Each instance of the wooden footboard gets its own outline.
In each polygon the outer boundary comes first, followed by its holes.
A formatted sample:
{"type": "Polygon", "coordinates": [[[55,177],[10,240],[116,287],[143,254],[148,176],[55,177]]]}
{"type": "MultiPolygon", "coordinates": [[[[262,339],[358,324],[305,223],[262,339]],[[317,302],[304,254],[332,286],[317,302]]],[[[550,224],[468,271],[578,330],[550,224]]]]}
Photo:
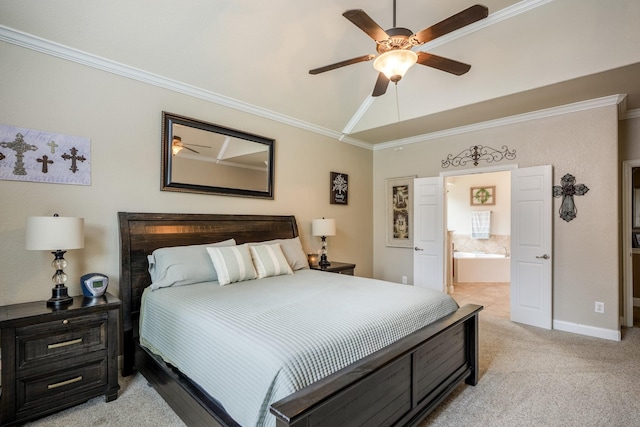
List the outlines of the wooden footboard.
{"type": "Polygon", "coordinates": [[[270,411],[277,417],[277,426],[333,426],[337,425],[360,426],[412,425],[420,421],[462,381],[474,386],[478,380],[478,316],[481,306],[467,305],[456,312],[418,331],[395,344],[369,356],[273,404],[270,411]]]}

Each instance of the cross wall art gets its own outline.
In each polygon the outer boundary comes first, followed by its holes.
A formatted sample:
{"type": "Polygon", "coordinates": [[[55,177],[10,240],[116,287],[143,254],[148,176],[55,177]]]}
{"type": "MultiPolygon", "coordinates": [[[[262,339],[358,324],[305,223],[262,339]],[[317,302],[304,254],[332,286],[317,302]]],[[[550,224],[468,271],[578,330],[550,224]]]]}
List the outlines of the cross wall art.
{"type": "Polygon", "coordinates": [[[90,167],[91,163],[90,146],[90,139],[76,136],[51,133],[42,131],[5,125],[0,125],[0,180],[6,180],[25,181],[81,185],[91,185],[91,178],[90,167]]]}

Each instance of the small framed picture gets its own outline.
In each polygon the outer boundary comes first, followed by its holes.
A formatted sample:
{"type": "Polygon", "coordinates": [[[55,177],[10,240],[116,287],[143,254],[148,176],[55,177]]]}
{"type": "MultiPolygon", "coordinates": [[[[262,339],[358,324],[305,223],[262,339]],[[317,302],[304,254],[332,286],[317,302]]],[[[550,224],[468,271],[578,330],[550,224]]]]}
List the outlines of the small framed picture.
{"type": "Polygon", "coordinates": [[[495,205],[495,186],[488,186],[484,187],[470,187],[470,205],[475,206],[495,205]]]}
{"type": "Polygon", "coordinates": [[[633,232],[632,235],[632,247],[635,248],[640,248],[640,232],[633,232]]]}
{"type": "Polygon", "coordinates": [[[330,204],[335,204],[348,205],[348,175],[343,173],[331,172],[330,175],[330,204]]]}

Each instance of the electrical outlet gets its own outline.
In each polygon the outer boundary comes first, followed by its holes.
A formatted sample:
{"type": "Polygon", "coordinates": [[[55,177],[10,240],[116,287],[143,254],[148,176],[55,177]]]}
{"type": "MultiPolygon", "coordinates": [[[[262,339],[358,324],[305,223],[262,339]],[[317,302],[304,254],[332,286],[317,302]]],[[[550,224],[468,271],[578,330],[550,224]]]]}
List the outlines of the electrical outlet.
{"type": "Polygon", "coordinates": [[[605,303],[596,301],[595,304],[595,312],[598,313],[604,313],[605,311],[604,304],[605,303]]]}
{"type": "Polygon", "coordinates": [[[407,284],[407,276],[402,276],[402,284],[407,284]]]}

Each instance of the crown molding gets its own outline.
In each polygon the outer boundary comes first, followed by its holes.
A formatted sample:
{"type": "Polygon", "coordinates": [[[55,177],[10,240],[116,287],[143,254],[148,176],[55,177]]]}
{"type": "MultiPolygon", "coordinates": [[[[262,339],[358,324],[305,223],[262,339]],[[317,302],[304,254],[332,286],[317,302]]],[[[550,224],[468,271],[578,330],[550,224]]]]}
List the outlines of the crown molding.
{"type": "Polygon", "coordinates": [[[608,106],[618,105],[625,102],[627,95],[612,95],[610,96],[593,99],[531,112],[473,124],[444,130],[378,144],[375,145],[374,151],[402,146],[471,132],[534,120],[546,118],[576,112],[608,106]]]}
{"type": "Polygon", "coordinates": [[[370,144],[350,138],[344,138],[342,133],[266,109],[210,91],[111,60],[8,27],[0,25],[0,40],[8,43],[103,71],[206,101],[288,125],[294,127],[363,147],[370,148],[370,144]]]}
{"type": "Polygon", "coordinates": [[[632,110],[629,110],[623,113],[620,118],[622,120],[635,119],[640,118],[640,109],[636,109],[632,110]]]}

